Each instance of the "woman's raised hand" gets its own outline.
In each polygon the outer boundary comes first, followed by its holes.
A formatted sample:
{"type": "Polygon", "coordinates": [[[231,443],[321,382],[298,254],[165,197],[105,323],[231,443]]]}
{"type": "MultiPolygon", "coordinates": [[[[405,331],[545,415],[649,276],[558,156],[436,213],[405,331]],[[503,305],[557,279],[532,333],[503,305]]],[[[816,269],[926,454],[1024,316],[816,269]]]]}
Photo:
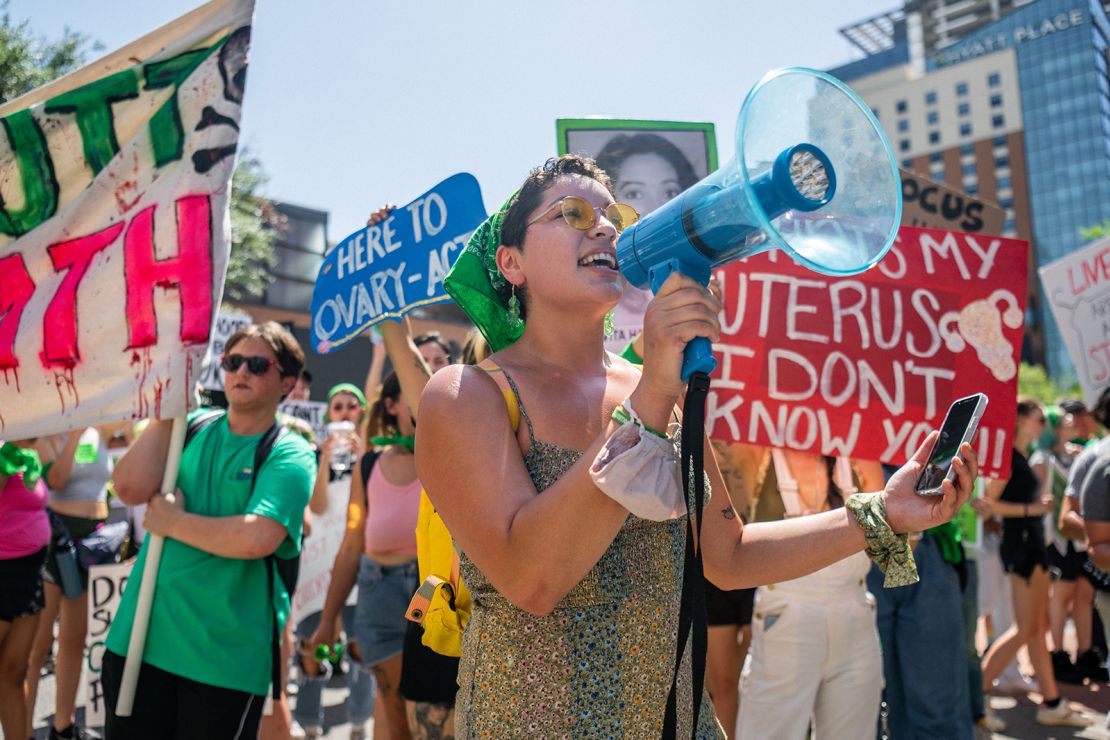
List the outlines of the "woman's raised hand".
{"type": "Polygon", "coordinates": [[[956,474],[955,482],[947,480],[942,482],[942,495],[920,495],[915,490],[917,481],[933,449],[938,434],[935,430],[926,438],[913,457],[893,475],[887,484],[884,493],[888,523],[896,533],[903,533],[923,531],[944,523],[952,519],[971,494],[978,472],[977,457],[970,444],[964,443],[953,460],[952,466],[956,474]]]}
{"type": "Polygon", "coordinates": [[[671,274],[648,305],[644,319],[643,342],[643,375],[633,397],[633,404],[640,415],[650,414],[653,409],[663,409],[664,418],[668,417],[674,404],[683,391],[685,384],[681,377],[684,350],[687,344],[696,337],[704,337],[712,341],[720,340],[719,314],[722,303],[710,290],[685,275],[676,272],[671,274]]]}

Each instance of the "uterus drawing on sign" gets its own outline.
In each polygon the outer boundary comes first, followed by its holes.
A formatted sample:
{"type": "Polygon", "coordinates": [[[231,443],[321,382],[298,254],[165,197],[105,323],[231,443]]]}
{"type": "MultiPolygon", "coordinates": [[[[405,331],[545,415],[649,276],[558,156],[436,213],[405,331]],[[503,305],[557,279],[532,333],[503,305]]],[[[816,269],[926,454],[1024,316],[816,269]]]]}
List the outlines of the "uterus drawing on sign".
{"type": "MultiPolygon", "coordinates": [[[[235,116],[223,114],[212,106],[205,106],[194,132],[221,126],[226,126],[234,130],[234,137],[238,138],[239,128],[237,120],[242,102],[245,85],[250,37],[250,26],[245,26],[234,31],[219,50],[218,65],[223,85],[223,96],[236,109],[230,112],[235,116]]],[[[235,154],[237,147],[236,142],[196,150],[192,156],[194,169],[200,174],[206,173],[222,160],[235,154]]]]}
{"type": "Polygon", "coordinates": [[[1000,381],[1009,381],[1017,374],[1017,366],[1014,360],[1012,347],[1003,334],[1003,325],[1014,330],[1022,326],[1024,318],[1016,297],[1009,291],[1000,289],[993,292],[989,298],[971,302],[960,310],[947,312],[940,319],[939,330],[947,348],[954,353],[962,352],[969,343],[975,349],[979,361],[1000,381]]]}

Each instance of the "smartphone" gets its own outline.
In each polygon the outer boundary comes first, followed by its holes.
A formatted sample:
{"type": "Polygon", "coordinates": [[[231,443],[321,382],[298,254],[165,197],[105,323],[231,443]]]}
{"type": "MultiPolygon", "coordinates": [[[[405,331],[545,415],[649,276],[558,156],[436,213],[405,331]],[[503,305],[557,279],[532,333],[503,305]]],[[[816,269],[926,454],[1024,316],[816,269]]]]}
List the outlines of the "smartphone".
{"type": "Polygon", "coordinates": [[[940,495],[942,491],[942,483],[945,479],[953,480],[955,476],[952,466],[952,460],[963,443],[972,441],[988,401],[986,394],[979,393],[955,401],[949,408],[929,459],[914,489],[921,495],[940,495]]]}

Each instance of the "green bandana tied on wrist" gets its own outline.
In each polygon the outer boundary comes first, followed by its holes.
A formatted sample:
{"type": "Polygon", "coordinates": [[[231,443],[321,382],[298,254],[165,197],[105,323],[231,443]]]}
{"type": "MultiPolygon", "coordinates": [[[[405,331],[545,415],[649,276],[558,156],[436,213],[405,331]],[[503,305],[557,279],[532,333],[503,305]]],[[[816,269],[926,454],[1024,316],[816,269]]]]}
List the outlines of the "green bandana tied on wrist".
{"type": "Polygon", "coordinates": [[[382,447],[396,445],[404,447],[410,451],[414,451],[414,436],[379,436],[370,438],[370,443],[375,446],[382,447]]]}
{"type": "Polygon", "coordinates": [[[0,446],[0,475],[8,477],[22,472],[24,485],[29,489],[35,486],[42,474],[42,465],[37,452],[33,449],[24,449],[8,442],[0,446]]]}
{"type": "Polygon", "coordinates": [[[855,493],[848,498],[845,505],[854,515],[865,536],[867,543],[866,553],[884,574],[884,589],[910,585],[920,581],[907,535],[894,533],[886,518],[885,504],[881,493],[855,493]]]}
{"type": "Polygon", "coordinates": [[[523,330],[522,324],[510,322],[507,308],[498,294],[508,283],[496,265],[496,250],[501,243],[503,223],[509,208],[519,193],[518,190],[476,229],[444,280],[444,289],[480,330],[494,353],[516,342],[523,330]]]}

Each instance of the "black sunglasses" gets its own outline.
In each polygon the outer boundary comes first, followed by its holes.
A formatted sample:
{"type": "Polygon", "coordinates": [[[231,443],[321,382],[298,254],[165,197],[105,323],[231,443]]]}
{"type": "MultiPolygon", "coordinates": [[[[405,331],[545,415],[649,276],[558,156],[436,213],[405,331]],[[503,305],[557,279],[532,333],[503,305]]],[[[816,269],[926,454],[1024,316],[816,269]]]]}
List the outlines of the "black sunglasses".
{"type": "Polygon", "coordinates": [[[260,356],[247,356],[239,354],[222,355],[220,364],[223,370],[233,373],[238,371],[241,366],[245,363],[249,372],[259,376],[263,375],[273,366],[277,364],[276,360],[260,356]]]}

